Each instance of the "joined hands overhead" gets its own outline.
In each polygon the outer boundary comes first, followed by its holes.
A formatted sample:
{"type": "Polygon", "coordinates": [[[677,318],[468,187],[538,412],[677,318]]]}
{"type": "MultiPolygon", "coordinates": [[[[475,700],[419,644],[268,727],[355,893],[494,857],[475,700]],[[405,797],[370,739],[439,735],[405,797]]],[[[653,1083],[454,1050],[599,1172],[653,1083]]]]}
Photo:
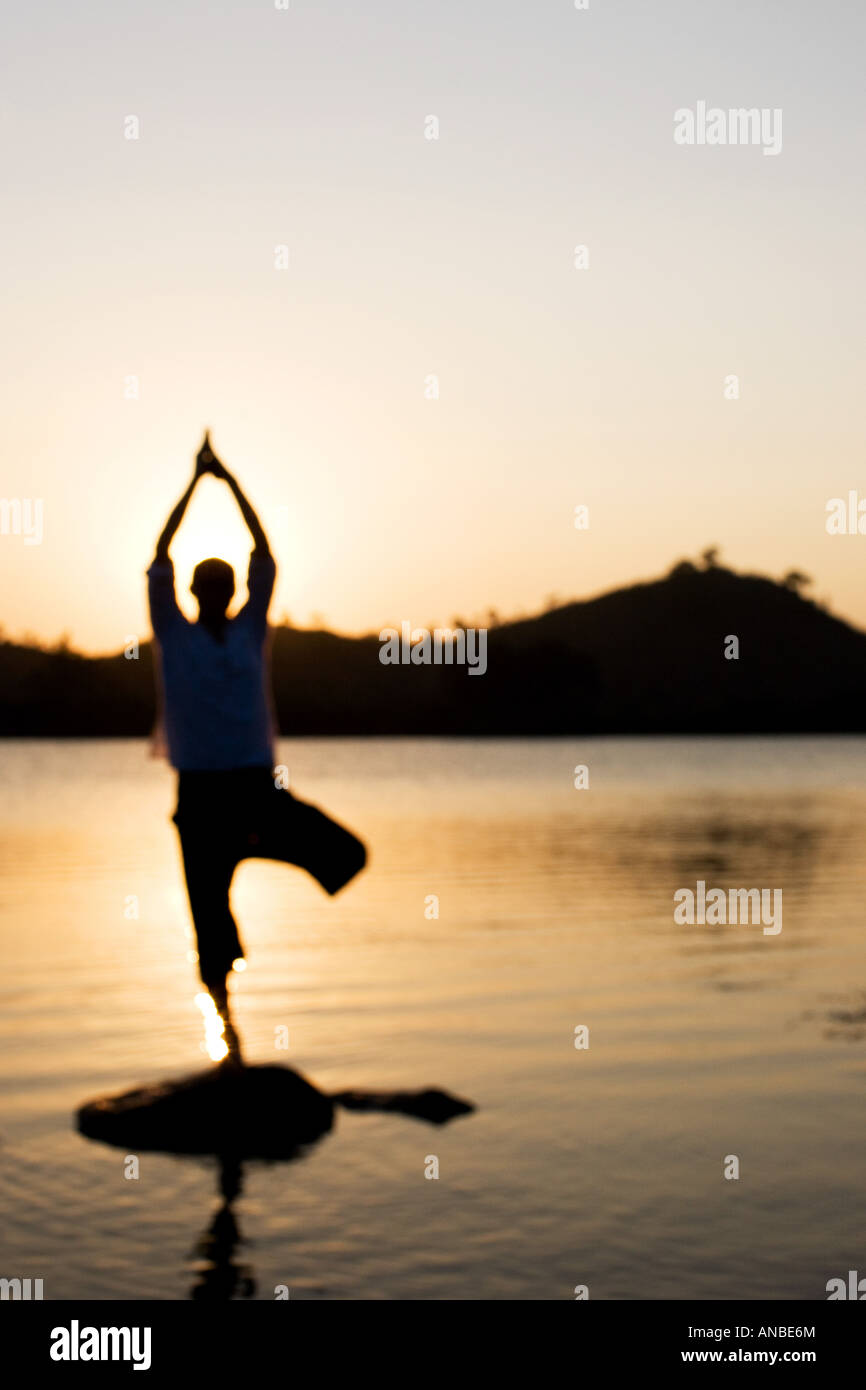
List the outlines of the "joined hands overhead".
{"type": "Polygon", "coordinates": [[[212,448],[208,430],[196,456],[194,475],[186,490],[171,513],[157,542],[156,559],[161,562],[168,559],[169,546],[181,522],[193,492],[199,480],[207,474],[226,482],[234,496],[253,539],[255,553],[259,556],[270,556],[268,542],[258,517],[236,480],[219,459],[212,448]]]}
{"type": "Polygon", "coordinates": [[[219,479],[228,480],[228,472],[213,450],[210,442],[209,431],[206,431],[203,442],[196,457],[195,474],[196,479],[206,474],[210,474],[219,479]]]}

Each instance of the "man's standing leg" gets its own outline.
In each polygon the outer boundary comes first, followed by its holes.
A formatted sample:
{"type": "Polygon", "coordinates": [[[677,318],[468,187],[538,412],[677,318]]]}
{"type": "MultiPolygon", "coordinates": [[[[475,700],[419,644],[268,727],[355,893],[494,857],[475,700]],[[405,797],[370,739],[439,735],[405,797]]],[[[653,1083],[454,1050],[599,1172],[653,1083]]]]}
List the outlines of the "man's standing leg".
{"type": "Polygon", "coordinates": [[[211,834],[203,836],[192,827],[179,828],[185,877],[191,912],[196,934],[200,976],[226,1026],[230,1027],[227,980],[234,961],[243,955],[237,927],[230,909],[230,886],[237,860],[230,847],[211,834]]]}

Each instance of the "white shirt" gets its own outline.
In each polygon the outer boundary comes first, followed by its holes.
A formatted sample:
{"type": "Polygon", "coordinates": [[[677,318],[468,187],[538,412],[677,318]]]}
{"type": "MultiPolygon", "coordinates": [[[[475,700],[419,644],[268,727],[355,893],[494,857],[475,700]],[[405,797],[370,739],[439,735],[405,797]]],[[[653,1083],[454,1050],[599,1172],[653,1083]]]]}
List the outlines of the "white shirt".
{"type": "Polygon", "coordinates": [[[265,651],[267,612],[275,580],[274,558],[253,552],[249,560],[248,601],[235,617],[227,622],[220,642],[198,622],[189,623],[176,603],[172,560],[154,561],[147,572],[151,621],[160,652],[164,722],[170,760],[177,770],[220,770],[273,764],[272,722],[265,651]]]}

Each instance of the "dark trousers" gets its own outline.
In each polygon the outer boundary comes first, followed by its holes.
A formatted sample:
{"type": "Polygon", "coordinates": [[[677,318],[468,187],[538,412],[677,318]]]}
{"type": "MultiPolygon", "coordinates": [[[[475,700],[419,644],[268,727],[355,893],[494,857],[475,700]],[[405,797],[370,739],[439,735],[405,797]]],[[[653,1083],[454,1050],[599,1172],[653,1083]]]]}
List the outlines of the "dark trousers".
{"type": "Polygon", "coordinates": [[[312,874],[330,895],[340,890],[366,863],[366,848],[358,838],[317,809],[275,785],[271,767],[256,767],[221,771],[183,771],[179,773],[177,806],[173,819],[179,831],[186,883],[197,940],[200,975],[205,986],[222,985],[235,960],[244,955],[236,924],[230,909],[230,887],[235,868],[243,859],[262,858],[298,865],[312,874]]]}

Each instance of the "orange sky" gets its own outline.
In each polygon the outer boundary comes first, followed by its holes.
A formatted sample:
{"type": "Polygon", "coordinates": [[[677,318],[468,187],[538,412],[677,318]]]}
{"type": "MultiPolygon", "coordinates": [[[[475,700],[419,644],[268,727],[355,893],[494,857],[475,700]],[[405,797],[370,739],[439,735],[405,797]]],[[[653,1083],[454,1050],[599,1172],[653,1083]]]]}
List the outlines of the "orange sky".
{"type": "MultiPolygon", "coordinates": [[[[866,538],[827,535],[826,500],[866,485],[862,443],[863,191],[857,116],[864,19],[854,10],[837,13],[835,42],[815,55],[813,7],[799,2],[768,14],[741,3],[698,13],[687,3],[606,7],[440,6],[419,25],[383,4],[251,11],[179,0],[133,36],[104,2],[77,13],[53,4],[12,18],[18,62],[0,96],[5,176],[2,497],[40,499],[45,523],[41,545],[0,534],[1,620],[7,632],[109,651],[147,630],[143,574],[166,514],[185,485],[203,426],[258,508],[280,564],[273,614],[350,631],[541,608],[550,594],[577,598],[666,570],[674,560],[717,542],[727,564],[774,574],[804,568],[837,612],[866,627],[861,581],[866,538]],[[673,140],[674,110],[698,102],[782,109],[784,146],[774,159],[751,147],[682,147],[673,140]],[[573,529],[578,503],[590,506],[589,531],[573,529]],[[589,269],[574,269],[575,245],[589,246],[589,269]],[[289,246],[289,269],[274,269],[275,246],[289,246]],[[123,138],[128,114],[139,116],[139,139],[123,138]],[[728,375],[739,376],[739,400],[724,399],[728,375]],[[439,117],[439,139],[424,138],[429,114],[439,117]],[[124,399],[125,380],[135,375],[140,399],[124,399]]],[[[173,552],[184,585],[196,560],[216,552],[245,570],[248,541],[225,491],[208,479],[173,552]]]]}

